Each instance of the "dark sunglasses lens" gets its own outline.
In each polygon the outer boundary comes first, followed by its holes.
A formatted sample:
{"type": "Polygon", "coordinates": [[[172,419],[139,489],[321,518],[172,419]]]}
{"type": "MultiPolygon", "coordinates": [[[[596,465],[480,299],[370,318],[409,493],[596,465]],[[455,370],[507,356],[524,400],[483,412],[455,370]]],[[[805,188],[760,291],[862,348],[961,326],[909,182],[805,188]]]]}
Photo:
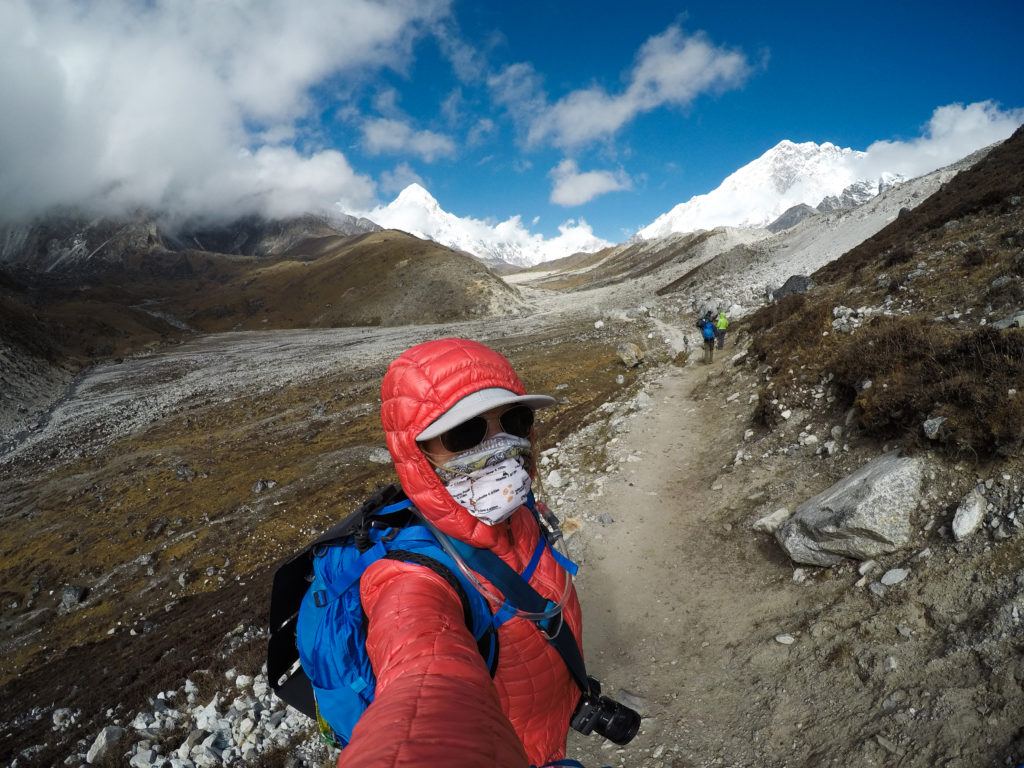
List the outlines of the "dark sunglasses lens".
{"type": "Polygon", "coordinates": [[[442,434],[440,440],[445,449],[452,452],[459,452],[467,450],[479,444],[483,440],[487,430],[487,421],[481,417],[474,417],[442,434]]]}
{"type": "Polygon", "coordinates": [[[514,436],[524,438],[528,437],[534,422],[534,410],[526,406],[521,405],[512,408],[501,415],[500,422],[502,427],[505,432],[514,436]]]}

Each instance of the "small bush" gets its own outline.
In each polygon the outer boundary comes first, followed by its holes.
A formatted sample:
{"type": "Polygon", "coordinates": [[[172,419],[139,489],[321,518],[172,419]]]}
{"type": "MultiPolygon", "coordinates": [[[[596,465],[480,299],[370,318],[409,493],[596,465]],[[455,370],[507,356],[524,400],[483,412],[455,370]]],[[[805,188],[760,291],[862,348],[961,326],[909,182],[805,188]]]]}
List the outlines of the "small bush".
{"type": "Polygon", "coordinates": [[[965,331],[937,325],[922,319],[880,318],[848,339],[835,355],[831,366],[842,395],[858,408],[861,427],[868,433],[884,439],[903,436],[919,437],[923,420],[937,416],[947,417],[945,447],[955,453],[975,455],[1016,452],[1024,439],[1024,391],[1012,396],[1009,391],[1024,387],[1024,332],[1016,330],[1001,331],[986,327],[965,331]],[[870,388],[858,391],[858,385],[867,378],[873,382],[870,388]]]}
{"type": "Polygon", "coordinates": [[[814,347],[821,343],[822,333],[831,329],[831,302],[827,300],[808,302],[803,295],[790,295],[771,307],[765,307],[753,316],[748,327],[755,334],[751,350],[758,359],[765,360],[774,367],[779,367],[783,358],[807,347],[814,347]]]}
{"type": "Polygon", "coordinates": [[[914,255],[912,250],[904,245],[900,245],[889,250],[884,259],[885,266],[890,267],[906,263],[912,260],[914,255]]]}
{"type": "Polygon", "coordinates": [[[990,254],[984,250],[979,248],[972,248],[964,253],[963,257],[963,263],[965,267],[970,268],[978,267],[985,263],[990,254]]]}

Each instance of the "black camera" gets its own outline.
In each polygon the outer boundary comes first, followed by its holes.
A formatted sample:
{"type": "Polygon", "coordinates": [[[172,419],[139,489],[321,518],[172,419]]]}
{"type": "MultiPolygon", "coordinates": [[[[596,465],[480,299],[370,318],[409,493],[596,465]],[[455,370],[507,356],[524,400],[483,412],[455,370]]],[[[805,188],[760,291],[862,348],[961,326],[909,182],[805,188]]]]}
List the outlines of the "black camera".
{"type": "Polygon", "coordinates": [[[593,678],[588,678],[590,685],[590,691],[582,696],[571,719],[571,727],[586,736],[594,732],[619,745],[625,745],[635,737],[639,729],[641,718],[638,712],[601,694],[600,683],[593,678]]]}

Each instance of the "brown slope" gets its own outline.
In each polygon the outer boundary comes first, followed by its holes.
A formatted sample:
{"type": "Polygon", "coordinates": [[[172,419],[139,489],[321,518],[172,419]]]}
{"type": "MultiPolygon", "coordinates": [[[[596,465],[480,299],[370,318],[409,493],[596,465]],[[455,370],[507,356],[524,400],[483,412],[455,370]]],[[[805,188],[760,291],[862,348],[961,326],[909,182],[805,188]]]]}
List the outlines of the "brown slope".
{"type": "Polygon", "coordinates": [[[518,306],[518,293],[471,257],[397,231],[383,231],[339,243],[313,244],[322,254],[313,261],[284,258],[260,262],[226,284],[193,297],[174,297],[167,302],[167,309],[200,330],[211,331],[242,329],[376,325],[447,322],[483,316],[518,306]]]}

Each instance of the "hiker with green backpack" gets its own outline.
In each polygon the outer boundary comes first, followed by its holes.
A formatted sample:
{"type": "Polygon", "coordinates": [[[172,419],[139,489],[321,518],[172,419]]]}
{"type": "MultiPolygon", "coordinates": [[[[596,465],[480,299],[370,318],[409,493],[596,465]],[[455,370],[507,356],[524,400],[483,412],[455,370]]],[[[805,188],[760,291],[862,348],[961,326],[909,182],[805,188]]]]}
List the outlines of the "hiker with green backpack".
{"type": "Polygon", "coordinates": [[[555,403],[550,397],[528,394],[507,359],[482,344],[462,339],[442,339],[412,347],[391,363],[382,385],[382,423],[401,486],[386,487],[275,574],[267,673],[279,696],[316,719],[323,735],[342,749],[338,765],[379,768],[403,765],[511,766],[573,765],[564,758],[569,727],[623,744],[635,737],[640,719],[636,712],[602,695],[599,683],[587,674],[582,652],[582,616],[572,579],[577,566],[560,551],[558,520],[534,496],[534,410],[555,403]]]}

